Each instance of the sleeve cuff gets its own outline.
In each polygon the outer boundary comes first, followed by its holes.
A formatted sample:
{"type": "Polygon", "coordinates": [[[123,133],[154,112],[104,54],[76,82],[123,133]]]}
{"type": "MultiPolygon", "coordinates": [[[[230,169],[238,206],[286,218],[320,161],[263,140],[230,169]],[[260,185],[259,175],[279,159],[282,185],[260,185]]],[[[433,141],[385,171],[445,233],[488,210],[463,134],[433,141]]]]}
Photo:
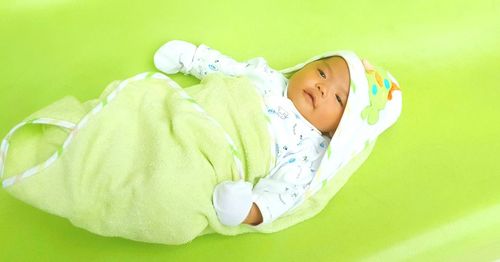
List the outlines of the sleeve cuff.
{"type": "Polygon", "coordinates": [[[192,62],[190,70],[199,66],[200,61],[205,57],[207,53],[210,48],[207,46],[203,44],[200,44],[196,49],[194,53],[192,62]]]}
{"type": "Polygon", "coordinates": [[[268,208],[268,205],[266,204],[266,200],[260,195],[258,193],[252,192],[252,202],[254,202],[258,207],[261,213],[263,220],[264,221],[256,226],[258,226],[271,223],[273,221],[272,216],[268,208]]]}

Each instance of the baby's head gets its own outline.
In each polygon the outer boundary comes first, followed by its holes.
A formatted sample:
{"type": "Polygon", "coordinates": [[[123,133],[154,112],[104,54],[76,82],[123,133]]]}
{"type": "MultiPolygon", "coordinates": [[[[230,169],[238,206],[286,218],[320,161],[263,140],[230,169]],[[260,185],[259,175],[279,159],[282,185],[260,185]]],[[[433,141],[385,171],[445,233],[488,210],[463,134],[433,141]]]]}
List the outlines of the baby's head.
{"type": "MultiPolygon", "coordinates": [[[[354,53],[350,51],[336,51],[312,58],[309,61],[281,71],[285,73],[293,73],[288,82],[287,91],[287,96],[302,115],[324,135],[331,137],[341,131],[337,130],[343,125],[345,130],[350,129],[346,125],[358,125],[364,121],[371,126],[376,125],[387,103],[391,100],[393,91],[400,91],[399,85],[391,74],[382,68],[371,65],[367,60],[361,59],[354,53]]],[[[393,105],[390,113],[383,113],[387,115],[385,121],[377,127],[378,132],[388,127],[399,116],[401,101],[400,97],[393,105]]]]}
{"type": "Polygon", "coordinates": [[[293,74],[288,83],[287,95],[299,112],[313,125],[324,134],[331,137],[337,128],[347,103],[350,87],[350,77],[348,65],[344,59],[340,56],[333,56],[311,62],[293,74]]]}
{"type": "Polygon", "coordinates": [[[311,58],[304,62],[279,71],[289,80],[286,89],[287,96],[298,110],[300,114],[325,135],[331,136],[325,152],[326,157],[322,158],[321,163],[314,178],[310,183],[310,192],[314,192],[322,187],[325,181],[335,175],[340,168],[350,163],[353,158],[358,156],[363,152],[369,153],[378,136],[397,121],[400,115],[402,107],[402,92],[397,81],[388,71],[381,67],[372,65],[366,60],[359,57],[356,53],[346,50],[329,51],[311,58]]]}

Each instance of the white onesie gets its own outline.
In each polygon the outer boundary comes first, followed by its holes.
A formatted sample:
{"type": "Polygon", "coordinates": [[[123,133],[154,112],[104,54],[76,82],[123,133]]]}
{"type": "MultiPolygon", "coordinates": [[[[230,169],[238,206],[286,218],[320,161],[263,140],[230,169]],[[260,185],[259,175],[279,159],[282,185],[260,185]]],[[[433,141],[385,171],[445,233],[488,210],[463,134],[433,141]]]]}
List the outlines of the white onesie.
{"type": "MultiPolygon", "coordinates": [[[[322,158],[330,141],[329,137],[324,135],[301,115],[287,96],[288,79],[281,73],[269,67],[264,59],[259,57],[240,63],[203,44],[197,47],[192,58],[184,57],[180,59],[180,64],[184,60],[192,63],[181,72],[190,74],[200,79],[211,73],[219,72],[231,76],[245,76],[251,80],[263,97],[271,125],[271,135],[273,139],[276,164],[267,175],[259,180],[252,190],[252,200],[260,209],[263,219],[262,224],[268,224],[275,220],[286,212],[294,209],[303,202],[305,189],[314,176],[322,158]]],[[[234,218],[221,218],[225,214],[218,214],[222,221],[229,221],[234,218]]],[[[223,187],[216,187],[215,191],[224,191],[223,187]]]]}

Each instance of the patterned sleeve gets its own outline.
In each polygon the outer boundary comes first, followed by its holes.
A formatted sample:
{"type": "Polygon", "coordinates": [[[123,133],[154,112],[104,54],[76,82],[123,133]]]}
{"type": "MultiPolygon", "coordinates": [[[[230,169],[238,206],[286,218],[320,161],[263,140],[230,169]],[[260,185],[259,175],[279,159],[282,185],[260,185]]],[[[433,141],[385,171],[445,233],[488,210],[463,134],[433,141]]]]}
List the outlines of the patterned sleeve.
{"type": "Polygon", "coordinates": [[[189,73],[199,79],[203,79],[206,75],[217,72],[232,76],[246,76],[255,83],[256,87],[261,94],[266,94],[274,92],[282,96],[287,84],[287,79],[279,72],[269,67],[265,59],[261,57],[254,58],[244,62],[239,62],[203,44],[202,44],[197,47],[193,60],[193,64],[189,73]]]}
{"type": "Polygon", "coordinates": [[[260,179],[253,189],[252,194],[252,199],[259,208],[263,218],[262,224],[267,224],[272,222],[288,211],[292,210],[299,206],[304,200],[304,194],[315,173],[316,167],[321,159],[318,155],[308,150],[304,150],[298,153],[289,155],[282,160],[270,173],[267,177],[260,179]]]}

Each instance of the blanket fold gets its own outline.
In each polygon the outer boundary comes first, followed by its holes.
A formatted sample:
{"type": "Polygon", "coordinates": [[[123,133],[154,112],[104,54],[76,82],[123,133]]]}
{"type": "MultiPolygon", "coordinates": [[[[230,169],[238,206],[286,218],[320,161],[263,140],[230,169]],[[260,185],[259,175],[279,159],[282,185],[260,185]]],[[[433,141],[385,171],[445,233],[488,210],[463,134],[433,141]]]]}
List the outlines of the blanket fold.
{"type": "Polygon", "coordinates": [[[241,78],[230,78],[214,75],[187,90],[192,96],[188,97],[182,89],[174,87],[175,83],[171,80],[153,77],[131,80],[125,85],[120,85],[125,81],[115,81],[108,86],[99,99],[81,103],[72,97],[66,97],[28,117],[28,122],[41,118],[63,120],[74,123],[87,122],[75,130],[69,129],[74,136],[66,148],[61,147],[68,138],[68,130],[55,126],[27,125],[13,136],[5,170],[6,179],[44,161],[54,152],[59,152],[58,158],[48,167],[8,187],[8,191],[19,199],[48,212],[67,218],[75,225],[104,236],[119,236],[141,241],[171,244],[180,244],[192,240],[211,223],[218,223],[211,201],[214,186],[221,181],[239,179],[238,169],[233,155],[238,155],[247,179],[251,180],[264,175],[269,168],[270,148],[266,119],[262,113],[260,97],[248,80],[241,78]],[[235,151],[229,146],[226,134],[234,141],[235,151]]]}

